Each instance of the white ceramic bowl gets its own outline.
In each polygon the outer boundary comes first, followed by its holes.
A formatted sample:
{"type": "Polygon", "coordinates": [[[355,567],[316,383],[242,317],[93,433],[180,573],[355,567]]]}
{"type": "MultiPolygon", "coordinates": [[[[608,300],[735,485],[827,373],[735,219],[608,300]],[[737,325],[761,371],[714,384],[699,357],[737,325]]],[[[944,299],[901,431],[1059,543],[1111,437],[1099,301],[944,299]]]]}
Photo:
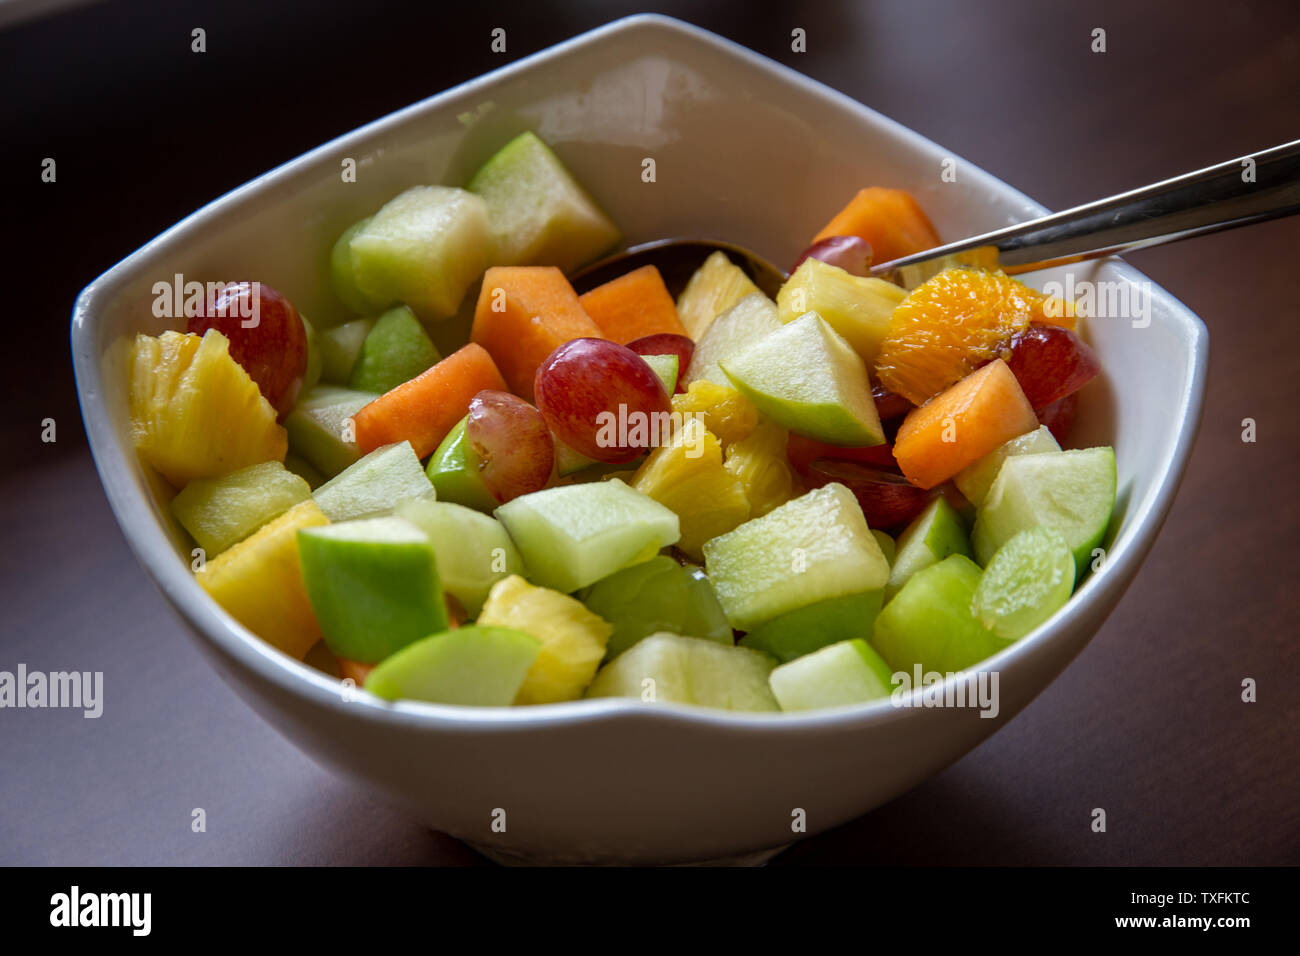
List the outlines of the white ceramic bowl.
{"type": "MultiPolygon", "coordinates": [[[[888,701],[823,713],[751,716],[611,699],[520,709],[473,709],[344,697],[338,682],[270,648],[224,613],[194,582],[184,539],[154,500],[129,440],[122,374],[109,347],[121,337],[166,326],[151,315],[152,284],[178,273],[197,279],[259,278],[273,284],[314,319],[340,318],[325,277],[328,247],[342,229],[412,183],[459,183],[511,134],[530,127],[548,141],[635,242],[675,234],[734,240],[782,264],[863,184],[895,185],[913,191],[945,237],[955,238],[1037,215],[1042,207],[966,162],[955,184],[938,175],[945,150],[825,86],[717,37],[669,18],[641,16],[615,22],[393,114],[291,161],[194,213],[93,282],[74,306],[72,345],[85,424],[108,498],[131,547],[223,677],[268,721],[320,763],[403,806],[419,820],[506,859],[588,862],[671,862],[761,855],[798,837],[791,822],[802,808],[809,834],[838,825],[904,792],[973,748],[1035,697],[1090,640],[1131,582],[1169,509],[1198,425],[1205,383],[1207,334],[1200,320],[1166,292],[1152,287],[1150,327],[1094,319],[1088,330],[1106,370],[1082,395],[1076,444],[1112,443],[1119,463],[1119,506],[1107,541],[1108,559],[1049,624],[983,665],[1000,675],[1000,714],[987,720],[971,709],[896,708],[888,701]],[[358,160],[358,182],[342,184],[339,165],[346,156],[358,160]],[[645,158],[655,159],[656,182],[641,181],[645,158]]],[[[1144,277],[1119,261],[1080,267],[1075,276],[1132,284],[1144,277]]]]}

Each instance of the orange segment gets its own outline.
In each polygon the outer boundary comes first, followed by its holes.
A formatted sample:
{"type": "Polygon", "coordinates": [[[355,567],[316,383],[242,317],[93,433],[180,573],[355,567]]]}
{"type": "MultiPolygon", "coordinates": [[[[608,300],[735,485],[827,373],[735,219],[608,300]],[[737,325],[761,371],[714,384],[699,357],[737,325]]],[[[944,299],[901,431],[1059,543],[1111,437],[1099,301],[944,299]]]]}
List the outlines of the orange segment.
{"type": "Polygon", "coordinates": [[[913,290],[893,311],[876,362],[876,378],[881,385],[919,406],[1002,352],[1011,336],[1036,321],[1073,327],[1073,308],[1001,273],[961,267],[941,272],[913,290]]]}

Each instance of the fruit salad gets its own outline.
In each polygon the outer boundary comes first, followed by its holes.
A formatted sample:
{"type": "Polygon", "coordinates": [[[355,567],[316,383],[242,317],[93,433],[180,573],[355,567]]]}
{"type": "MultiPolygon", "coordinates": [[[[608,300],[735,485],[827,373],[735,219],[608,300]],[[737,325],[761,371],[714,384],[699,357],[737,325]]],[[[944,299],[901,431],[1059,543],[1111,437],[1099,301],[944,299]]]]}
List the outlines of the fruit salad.
{"type": "Polygon", "coordinates": [[[471,706],[526,706],[609,696],[744,711],[797,711],[859,704],[892,695],[900,672],[966,672],[1048,621],[1093,567],[1116,501],[1113,449],[1069,444],[1079,393],[1101,370],[1071,303],[1052,299],[981,261],[954,262],[908,287],[868,275],[870,265],[939,245],[931,220],[905,191],[863,188],[814,238],[773,300],[721,250],[707,256],[682,288],[669,288],[654,265],[637,268],[594,288],[574,287],[574,272],[619,245],[618,228],[542,140],[527,132],[507,144],[461,187],[415,184],[340,234],[320,272],[349,318],[316,328],[281,292],[258,280],[222,284],[191,310],[183,327],[130,342],[128,395],[134,445],[171,515],[189,537],[196,581],[232,618],[277,649],[379,697],[471,706]]]}

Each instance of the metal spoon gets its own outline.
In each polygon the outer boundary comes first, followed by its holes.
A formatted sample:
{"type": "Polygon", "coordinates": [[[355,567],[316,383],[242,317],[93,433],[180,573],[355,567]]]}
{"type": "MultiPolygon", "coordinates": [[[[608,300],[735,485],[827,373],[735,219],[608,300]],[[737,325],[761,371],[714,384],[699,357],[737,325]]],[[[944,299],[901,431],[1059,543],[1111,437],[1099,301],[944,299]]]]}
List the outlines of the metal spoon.
{"type": "MultiPolygon", "coordinates": [[[[1300,139],[1285,144],[1047,216],[955,242],[900,259],[872,265],[869,273],[911,287],[948,265],[968,257],[981,258],[995,250],[1001,270],[1016,274],[1125,252],[1300,213],[1300,139]]],[[[724,250],[768,296],[772,296],[789,275],[758,255],[732,243],[699,239],[663,239],[636,245],[584,269],[572,277],[581,292],[641,265],[657,265],[671,291],[676,295],[694,269],[714,250],[724,250]]]]}

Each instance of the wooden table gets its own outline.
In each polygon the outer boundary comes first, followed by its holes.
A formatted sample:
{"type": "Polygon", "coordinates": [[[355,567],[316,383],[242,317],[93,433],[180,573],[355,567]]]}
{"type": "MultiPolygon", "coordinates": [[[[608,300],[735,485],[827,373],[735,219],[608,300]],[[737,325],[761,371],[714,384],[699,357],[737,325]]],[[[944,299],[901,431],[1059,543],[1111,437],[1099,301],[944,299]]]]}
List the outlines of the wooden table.
{"type": "MultiPolygon", "coordinates": [[[[633,8],[572,2],[530,17],[493,3],[416,10],[399,3],[332,1],[297,12],[176,11],[164,3],[94,5],[0,32],[7,203],[5,468],[0,484],[2,668],[104,670],[108,697],[99,721],[60,711],[0,712],[0,863],[482,863],[456,841],[428,832],[317,768],[252,714],[200,659],[126,547],[102,495],[80,428],[66,341],[70,303],[85,282],[186,213],[252,176],[364,121],[501,64],[486,40],[495,25],[508,29],[508,58],[527,54],[633,8]],[[207,29],[207,54],[189,52],[193,27],[207,29]],[[192,808],[207,810],[207,833],[190,832],[192,808]],[[56,158],[57,182],[40,182],[40,161],[56,158]],[[42,419],[56,419],[57,443],[40,441],[42,419]]],[[[1005,729],[949,769],[888,806],[790,850],[773,865],[929,863],[1062,864],[1256,864],[1300,862],[1300,629],[1297,620],[1300,316],[1296,311],[1300,221],[1292,219],[1132,256],[1133,262],[1204,317],[1211,330],[1210,384],[1199,441],[1174,509],[1145,567],[1104,629],[1065,674],[1005,729]],[[1108,810],[1106,834],[1089,830],[1091,808],[1108,810]],[[1240,701],[1242,678],[1258,681],[1258,703],[1240,701]],[[1257,421],[1258,441],[1242,443],[1242,419],[1257,421]]],[[[1300,11],[1292,4],[1097,3],[1073,6],[1033,3],[931,5],[905,1],[867,4],[668,4],[662,7],[774,57],[906,123],[1056,209],[1294,138],[1300,133],[1300,11]],[[792,28],[807,30],[808,53],[790,52],[792,28]],[[1090,51],[1096,27],[1106,29],[1106,53],[1090,51]]]]}

